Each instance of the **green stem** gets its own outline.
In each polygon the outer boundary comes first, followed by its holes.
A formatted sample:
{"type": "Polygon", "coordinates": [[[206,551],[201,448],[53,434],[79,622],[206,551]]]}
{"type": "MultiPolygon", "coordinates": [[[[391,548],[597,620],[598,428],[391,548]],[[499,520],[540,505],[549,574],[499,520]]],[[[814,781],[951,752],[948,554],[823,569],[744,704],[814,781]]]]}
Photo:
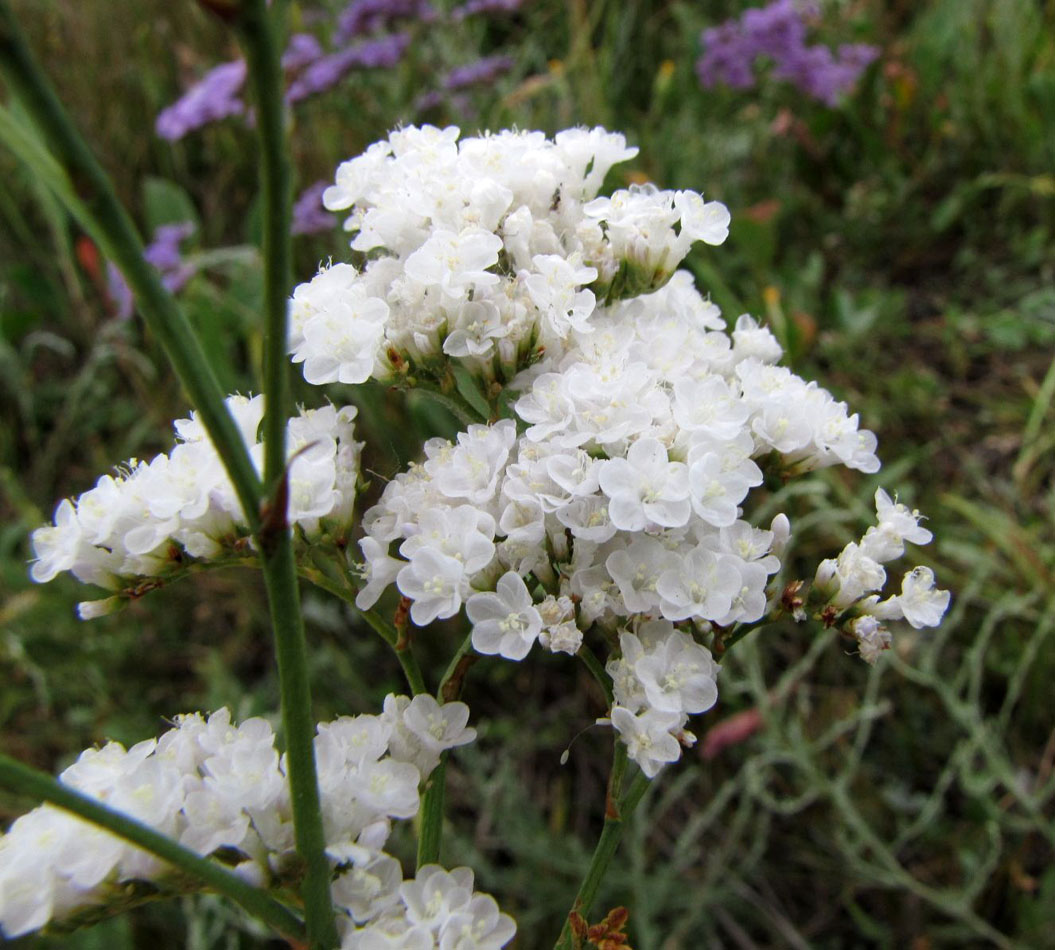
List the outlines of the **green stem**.
{"type": "Polygon", "coordinates": [[[470,664],[475,661],[476,657],[471,655],[472,643],[471,631],[462,641],[442,677],[437,692],[437,698],[442,702],[448,702],[456,700],[460,694],[464,676],[470,664]]]}
{"type": "Polygon", "coordinates": [[[285,128],[284,81],[280,58],[284,35],[285,3],[278,1],[270,12],[264,0],[242,0],[234,21],[248,63],[248,83],[252,92],[260,146],[260,185],[262,201],[265,332],[264,383],[265,400],[264,435],[266,505],[263,524],[258,534],[271,611],[280,680],[282,715],[286,741],[296,848],[307,866],[302,891],[310,947],[327,950],[338,943],[331,893],[332,870],[326,853],[313,741],[315,732],[305,637],[288,514],[288,477],[285,442],[290,388],[286,361],[288,298],[291,282],[290,218],[291,179],[285,128]]]}
{"type": "Polygon", "coordinates": [[[441,761],[428,778],[422,800],[422,820],[418,843],[417,864],[418,869],[427,864],[438,863],[442,833],[445,799],[445,775],[448,752],[444,751],[441,755],[441,761]]]}
{"type": "Polygon", "coordinates": [[[155,855],[174,867],[237,903],[252,916],[268,924],[281,934],[297,939],[304,939],[304,925],[290,910],[260,889],[252,886],[216,862],[203,857],[141,822],[120,813],[38,771],[0,754],[0,785],[13,791],[48,802],[104,829],[155,855]]]}
{"type": "MultiPolygon", "coordinates": [[[[444,751],[439,764],[427,781],[422,800],[422,821],[418,844],[417,867],[438,862],[441,842],[444,812],[446,766],[448,753],[444,751]]],[[[443,676],[436,696],[440,703],[455,701],[460,694],[465,675],[475,657],[470,655],[471,647],[471,632],[462,641],[443,676]]]]}
{"type": "Polygon", "coordinates": [[[315,730],[308,673],[307,653],[290,532],[285,530],[269,536],[267,549],[262,551],[263,568],[275,638],[275,645],[280,685],[282,717],[286,746],[295,839],[298,852],[307,866],[302,889],[309,942],[313,950],[329,950],[338,943],[330,890],[332,871],[326,853],[313,744],[315,730]]]}
{"type": "Polygon", "coordinates": [[[482,417],[467,401],[456,395],[442,392],[436,389],[422,385],[418,385],[415,390],[440,404],[456,417],[460,423],[467,426],[473,424],[484,423],[488,421],[486,417],[482,417]]]}
{"type": "Polygon", "coordinates": [[[555,946],[555,950],[574,950],[576,945],[571,923],[572,915],[577,914],[586,917],[617,849],[624,830],[626,821],[634,811],[651,782],[642,772],[638,771],[625,794],[616,801],[616,796],[626,762],[625,745],[617,738],[603,829],[585,876],[555,946]]]}
{"type": "Polygon", "coordinates": [[[723,654],[753,631],[774,621],[774,616],[767,615],[759,620],[751,622],[739,624],[734,629],[728,636],[721,640],[723,654]]]}
{"type": "Polygon", "coordinates": [[[306,568],[302,566],[298,568],[300,575],[314,585],[333,594],[351,606],[362,619],[392,647],[401,666],[413,694],[417,695],[428,692],[420,665],[408,642],[401,648],[399,641],[399,634],[389,622],[374,610],[363,610],[355,606],[355,592],[339,584],[316,567],[306,568]]]}
{"type": "Polygon", "coordinates": [[[7,0],[0,0],[0,70],[12,95],[22,103],[57,162],[62,181],[55,194],[99,246],[104,255],[116,264],[133,292],[148,327],[162,345],[224,463],[252,531],[260,528],[259,505],[262,495],[261,484],[241,436],[224,403],[224,395],[194,331],[170,294],[163,288],[158,272],[143,259],[143,248],[132,221],[119,202],[112,183],[65,112],[57,96],[30,51],[7,0]]]}
{"type": "Polygon", "coordinates": [[[356,608],[359,614],[393,649],[414,695],[428,693],[422,671],[412,650],[410,640],[405,628],[398,628],[374,610],[361,610],[356,608]]]}
{"type": "Polygon", "coordinates": [[[265,485],[273,491],[286,465],[285,444],[290,385],[287,349],[288,297],[292,281],[291,248],[291,174],[287,143],[284,80],[280,59],[284,31],[285,3],[276,3],[269,12],[265,0],[243,0],[235,24],[246,58],[260,148],[260,188],[263,224],[262,247],[264,268],[264,305],[266,320],[264,367],[265,417],[263,423],[265,462],[265,485]]]}
{"type": "Polygon", "coordinates": [[[609,708],[614,704],[614,698],[611,678],[606,671],[593,651],[583,644],[576,655],[584,664],[598,683],[603,691],[609,708]]]}

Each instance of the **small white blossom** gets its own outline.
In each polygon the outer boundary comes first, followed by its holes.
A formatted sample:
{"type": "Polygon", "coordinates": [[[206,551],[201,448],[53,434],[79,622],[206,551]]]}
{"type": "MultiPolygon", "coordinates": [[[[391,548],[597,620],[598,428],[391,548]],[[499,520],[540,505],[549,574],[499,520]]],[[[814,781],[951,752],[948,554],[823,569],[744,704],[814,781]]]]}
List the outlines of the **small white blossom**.
{"type": "Polygon", "coordinates": [[[527,655],[542,629],[542,620],[521,577],[513,572],[508,572],[499,579],[495,593],[485,592],[472,595],[466,604],[466,613],[473,624],[472,645],[477,652],[487,654],[499,654],[508,659],[521,660],[527,655]]]}

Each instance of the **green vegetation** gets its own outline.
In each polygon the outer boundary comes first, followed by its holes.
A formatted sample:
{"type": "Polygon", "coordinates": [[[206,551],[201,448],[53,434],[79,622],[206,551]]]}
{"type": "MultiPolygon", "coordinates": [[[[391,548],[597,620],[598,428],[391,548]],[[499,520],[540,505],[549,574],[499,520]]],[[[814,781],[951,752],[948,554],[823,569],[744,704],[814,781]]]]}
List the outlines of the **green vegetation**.
{"type": "MultiPolygon", "coordinates": [[[[843,103],[831,109],[762,74],[752,90],[701,89],[694,72],[700,30],[744,9],[747,3],[534,1],[514,14],[440,29],[418,24],[408,56],[395,70],[362,72],[297,109],[292,132],[297,187],[310,185],[400,121],[556,130],[578,123],[622,130],[642,151],[627,172],[725,201],[734,216],[730,241],[720,250],[698,249],[687,263],[730,320],[745,310],[768,320],[798,374],[822,380],[879,435],[883,471],[870,478],[840,472],[776,494],[772,504],[827,547],[794,552],[813,564],[864,530],[877,484],[911,485],[936,541],[924,554],[954,601],[938,631],[900,630],[893,651],[869,669],[823,633],[792,625],[749,636],[724,663],[720,706],[698,722],[699,731],[757,710],[757,729],[707,760],[700,754],[666,771],[644,799],[600,894],[599,908],[628,904],[634,950],[705,947],[1055,947],[1055,740],[1051,707],[1055,644],[1055,5],[1027,0],[825,1],[818,41],[876,43],[882,53],[843,103]],[[510,73],[421,114],[413,104],[446,69],[498,51],[515,57],[510,73]]],[[[0,149],[0,741],[4,752],[52,773],[96,741],[138,742],[174,713],[230,705],[235,716],[274,715],[279,703],[263,582],[254,571],[220,570],[141,599],[119,614],[82,624],[73,612],[84,591],[64,579],[40,588],[27,580],[28,536],[63,496],[85,490],[118,459],[148,456],[169,446],[171,419],[186,413],[187,400],[142,321],[117,319],[96,247],[11,154],[0,149]]],[[[260,228],[251,133],[235,118],[168,143],[153,134],[153,119],[195,75],[236,54],[221,24],[192,4],[116,0],[103,4],[24,0],[12,4],[75,117],[146,235],[160,224],[194,220],[190,254],[201,267],[181,297],[225,391],[260,391],[253,374],[262,345],[260,228]]],[[[543,659],[527,667],[481,661],[463,693],[482,729],[479,742],[450,758],[444,863],[468,863],[519,923],[518,949],[549,948],[598,837],[610,740],[590,727],[604,705],[587,673],[543,659]]],[[[398,662],[335,598],[304,591],[315,708],[319,718],[372,710],[402,681],[398,662]]],[[[276,944],[213,897],[157,904],[76,934],[14,942],[22,948],[262,948],[276,944]]],[[[417,452],[417,431],[455,428],[434,405],[368,387],[356,393],[375,489],[417,452]]],[[[295,239],[295,278],[303,281],[345,242],[339,233],[295,239]]],[[[428,637],[417,642],[427,671],[454,650],[453,630],[431,664],[428,637]]],[[[291,3],[293,24],[308,29],[321,4],[291,3]]],[[[0,796],[0,822],[33,803],[0,796]]]]}

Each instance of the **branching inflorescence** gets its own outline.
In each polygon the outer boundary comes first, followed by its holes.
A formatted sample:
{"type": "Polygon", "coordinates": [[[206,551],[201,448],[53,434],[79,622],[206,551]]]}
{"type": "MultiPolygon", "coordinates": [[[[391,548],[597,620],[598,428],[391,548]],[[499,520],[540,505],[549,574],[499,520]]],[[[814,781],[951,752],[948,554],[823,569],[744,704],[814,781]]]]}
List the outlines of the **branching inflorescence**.
{"type": "MultiPolygon", "coordinates": [[[[549,140],[540,132],[504,132],[459,140],[458,128],[405,127],[340,167],[323,200],[328,210],[348,213],[352,259],[328,265],[292,294],[289,351],[310,384],[378,382],[432,392],[466,422],[456,440],[429,439],[422,460],[392,478],[358,527],[352,523],[360,462],[352,408],[306,410],[289,422],[289,516],[304,560],[324,558],[337,567],[344,596],[370,615],[392,586],[403,599],[400,614],[419,628],[464,613],[475,652],[520,661],[535,648],[583,656],[612,701],[603,716],[643,775],[652,778],[694,741],[688,719],[715,705],[720,655],[750,631],[776,618],[814,619],[850,638],[870,663],[891,644],[887,621],[935,626],[949,603],[927,566],[907,571],[899,592],[884,597],[888,564],[931,537],[917,513],[877,490],[877,524],[806,578],[781,577],[793,530],[785,513],[757,525],[752,513],[771,483],[837,464],[871,474],[879,470],[875,436],[832,394],[777,364],[783,354],[776,337],[745,314],[730,329],[680,264],[696,242],[720,245],[729,231],[727,208],[696,193],[637,185],[598,198],[609,169],[637,154],[621,136],[598,129],[570,129],[549,140]]],[[[502,947],[513,926],[488,897],[472,895],[471,873],[425,867],[412,885],[380,850],[384,837],[370,820],[347,828],[331,813],[346,780],[354,796],[361,780],[330,761],[391,762],[406,790],[395,812],[377,805],[380,826],[417,810],[417,781],[435,766],[431,753],[471,740],[463,706],[420,697],[386,702],[385,715],[319,727],[320,778],[338,905],[347,910],[344,947],[368,946],[363,930],[415,935],[384,946],[502,947]],[[428,763],[398,749],[399,722],[430,747],[428,763]],[[379,897],[347,896],[367,878],[379,897]],[[456,940],[428,912],[462,927],[456,940]]],[[[181,441],[170,455],[128,466],[56,512],[55,525],[35,532],[33,577],[44,582],[64,570],[114,592],[109,600],[81,608],[85,617],[103,612],[155,582],[215,563],[256,556],[230,484],[200,426],[192,418],[175,424],[181,441]]],[[[116,755],[181,770],[188,795],[173,829],[201,853],[223,853],[263,880],[283,871],[281,767],[261,724],[229,732],[235,747],[251,732],[277,797],[258,803],[266,784],[222,797],[228,766],[163,751],[231,726],[216,714],[207,721],[190,717],[155,746],[116,755]]],[[[119,862],[61,879],[62,896],[46,910],[12,909],[11,891],[0,880],[0,918],[10,933],[29,930],[79,904],[68,894],[137,876],[119,862]]],[[[229,405],[259,465],[260,398],[231,397],[229,405]]],[[[105,749],[85,761],[108,762],[105,749]]]]}

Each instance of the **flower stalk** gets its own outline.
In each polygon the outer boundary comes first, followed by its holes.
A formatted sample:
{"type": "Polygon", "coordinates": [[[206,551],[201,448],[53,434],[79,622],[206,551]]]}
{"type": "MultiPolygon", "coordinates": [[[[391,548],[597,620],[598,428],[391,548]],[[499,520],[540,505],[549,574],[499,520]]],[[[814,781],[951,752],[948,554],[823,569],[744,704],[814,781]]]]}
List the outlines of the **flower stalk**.
{"type": "Polygon", "coordinates": [[[174,868],[196,879],[216,892],[232,900],[254,917],[266,923],[285,936],[299,940],[305,936],[304,924],[289,909],[216,862],[203,857],[150,827],[108,807],[38,771],[0,753],[0,786],[21,794],[50,803],[102,828],[161,858],[174,868]]]}
{"type": "Polygon", "coordinates": [[[617,741],[610,782],[603,829],[585,876],[553,950],[575,950],[576,946],[571,921],[574,914],[586,917],[622,838],[626,822],[636,808],[650,784],[648,777],[640,770],[635,774],[626,793],[619,797],[619,788],[626,763],[626,747],[617,741]]]}
{"type": "Polygon", "coordinates": [[[289,521],[286,446],[286,424],[290,390],[286,356],[288,295],[291,283],[291,177],[286,137],[281,56],[285,5],[278,2],[270,12],[264,0],[243,0],[232,23],[245,51],[249,83],[255,106],[260,146],[260,185],[262,194],[265,331],[264,375],[265,413],[263,423],[265,449],[263,522],[258,534],[275,640],[296,844],[307,867],[302,892],[310,947],[325,950],[338,944],[330,887],[332,870],[326,853],[313,741],[314,727],[304,627],[289,521]]]}
{"type": "MultiPolygon", "coordinates": [[[[0,0],[0,71],[12,95],[18,99],[38,129],[61,174],[62,183],[54,193],[120,271],[133,292],[149,329],[159,340],[218,451],[229,474],[251,530],[258,530],[262,486],[237,428],[224,403],[224,395],[200,343],[185,315],[162,285],[159,274],[143,257],[143,246],[132,221],[118,199],[112,183],[70,119],[29,48],[7,0],[0,0]]],[[[24,151],[12,148],[25,161],[24,151]]]]}

